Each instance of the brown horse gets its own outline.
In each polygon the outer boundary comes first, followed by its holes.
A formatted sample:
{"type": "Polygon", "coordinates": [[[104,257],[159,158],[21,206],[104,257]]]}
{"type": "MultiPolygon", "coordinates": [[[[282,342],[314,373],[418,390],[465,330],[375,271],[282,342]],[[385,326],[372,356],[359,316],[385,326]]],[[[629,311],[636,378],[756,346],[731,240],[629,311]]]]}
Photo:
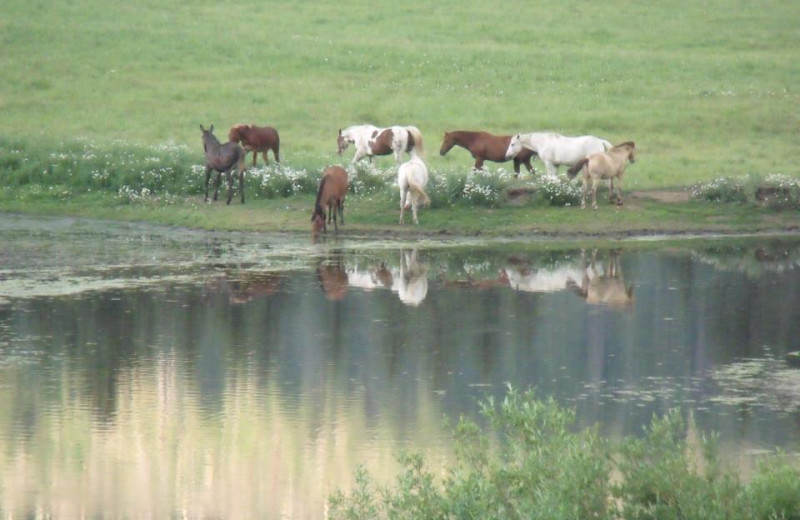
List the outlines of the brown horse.
{"type": "Polygon", "coordinates": [[[258,153],[261,151],[265,164],[269,164],[267,151],[272,150],[276,163],[280,163],[279,155],[280,141],[279,135],[276,129],[272,127],[261,127],[254,125],[237,124],[232,127],[229,132],[229,140],[241,144],[246,152],[253,152],[253,167],[255,167],[258,153]]]}
{"type": "Polygon", "coordinates": [[[244,168],[245,152],[237,143],[229,142],[222,145],[213,134],[214,124],[207,130],[200,124],[206,162],[205,201],[208,202],[208,188],[212,169],[218,172],[213,201],[217,201],[222,173],[226,174],[228,185],[228,194],[227,205],[231,202],[233,195],[233,189],[232,170],[236,167],[239,180],[239,189],[241,196],[241,204],[245,203],[244,184],[244,168]]]}
{"type": "MultiPolygon", "coordinates": [[[[482,131],[454,131],[445,133],[440,151],[440,155],[444,156],[453,146],[457,145],[469,151],[475,160],[474,169],[482,169],[485,160],[496,162],[507,162],[506,153],[512,136],[498,136],[482,131]]],[[[515,176],[519,175],[521,163],[525,165],[529,173],[532,173],[531,159],[538,155],[533,151],[524,147],[513,157],[515,176]]]]}
{"type": "Polygon", "coordinates": [[[568,170],[569,177],[574,178],[582,169],[582,189],[581,208],[585,208],[585,201],[589,180],[592,182],[592,208],[597,210],[596,193],[599,180],[609,180],[609,197],[612,202],[615,192],[618,205],[622,206],[622,198],[620,186],[627,164],[635,162],[635,142],[626,142],[615,146],[605,152],[597,152],[589,155],[577,163],[568,170]],[[616,191],[613,183],[617,180],[616,191]]]}
{"type": "Polygon", "coordinates": [[[327,232],[325,209],[326,206],[328,209],[327,224],[333,221],[336,231],[338,231],[337,218],[337,213],[344,226],[344,213],[343,209],[345,196],[348,188],[348,175],[345,169],[340,166],[329,166],[323,171],[323,175],[320,181],[318,192],[313,213],[311,218],[313,231],[316,236],[320,231],[327,232]]]}

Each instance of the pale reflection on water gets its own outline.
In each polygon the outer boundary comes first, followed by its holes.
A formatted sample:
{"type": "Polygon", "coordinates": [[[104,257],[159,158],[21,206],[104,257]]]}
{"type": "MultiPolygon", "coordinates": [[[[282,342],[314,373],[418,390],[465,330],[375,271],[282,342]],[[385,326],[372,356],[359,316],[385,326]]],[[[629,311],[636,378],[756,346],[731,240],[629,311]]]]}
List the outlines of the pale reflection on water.
{"type": "Polygon", "coordinates": [[[741,242],[634,244],[589,248],[513,243],[392,243],[338,240],[317,244],[293,237],[197,233],[66,219],[36,220],[4,215],[0,230],[0,268],[0,508],[3,516],[48,515],[56,517],[322,518],[327,496],[337,487],[348,488],[359,464],[387,481],[398,472],[395,456],[402,448],[424,452],[436,469],[451,457],[446,418],[477,414],[476,398],[502,395],[506,383],[536,390],[576,409],[581,425],[599,422],[610,437],[637,434],[652,415],[676,406],[692,417],[692,435],[711,430],[720,431],[725,457],[746,476],[761,453],[780,447],[795,455],[800,427],[800,376],[786,360],[800,336],[800,242],[789,238],[741,242]]]}

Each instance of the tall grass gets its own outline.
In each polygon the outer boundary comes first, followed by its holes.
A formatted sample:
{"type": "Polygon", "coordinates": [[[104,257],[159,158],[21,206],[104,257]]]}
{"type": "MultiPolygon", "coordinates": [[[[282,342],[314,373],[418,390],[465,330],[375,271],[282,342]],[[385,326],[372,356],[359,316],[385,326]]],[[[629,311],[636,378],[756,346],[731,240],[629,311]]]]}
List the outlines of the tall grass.
{"type": "MultiPolygon", "coordinates": [[[[800,53],[800,34],[795,30],[800,8],[795,1],[660,2],[642,5],[623,1],[596,3],[548,0],[534,4],[412,0],[404,4],[373,2],[181,2],[169,0],[114,4],[92,0],[77,3],[9,0],[0,5],[3,80],[0,84],[0,135],[26,141],[83,139],[104,148],[118,141],[150,146],[172,141],[200,155],[199,124],[215,123],[220,130],[238,122],[270,123],[280,129],[285,162],[296,169],[334,160],[334,138],[339,127],[365,122],[383,125],[402,123],[419,125],[432,152],[442,132],[464,127],[502,133],[548,129],[567,134],[597,134],[614,142],[635,140],[642,160],[627,173],[629,188],[686,185],[720,176],[748,173],[798,172],[788,152],[795,145],[798,96],[796,66],[800,53]]],[[[473,161],[462,149],[441,158],[431,153],[427,160],[434,169],[467,169],[473,161]]]]}

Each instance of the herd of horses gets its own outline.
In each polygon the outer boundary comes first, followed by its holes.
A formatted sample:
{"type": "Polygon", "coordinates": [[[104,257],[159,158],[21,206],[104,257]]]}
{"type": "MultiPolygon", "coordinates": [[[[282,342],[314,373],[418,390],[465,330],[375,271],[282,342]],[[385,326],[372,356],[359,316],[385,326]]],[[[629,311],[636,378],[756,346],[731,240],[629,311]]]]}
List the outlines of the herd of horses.
{"type": "MultiPolygon", "coordinates": [[[[515,176],[519,174],[521,164],[533,173],[531,162],[536,156],[544,163],[548,177],[556,177],[559,166],[566,166],[568,177],[573,178],[580,174],[582,182],[581,208],[586,208],[586,194],[591,188],[593,209],[597,209],[596,192],[600,181],[609,181],[609,200],[622,206],[621,181],[628,164],[635,162],[636,150],[635,143],[630,141],[615,145],[606,140],[593,136],[568,137],[552,132],[535,132],[511,135],[495,135],[481,131],[454,131],[444,133],[439,155],[445,156],[455,145],[469,151],[475,160],[474,169],[482,169],[485,161],[500,162],[513,161],[515,176]]],[[[393,155],[398,166],[398,185],[400,192],[400,223],[404,223],[404,211],[411,207],[414,224],[418,224],[418,208],[431,203],[425,187],[430,177],[424,159],[424,143],[420,130],[414,126],[392,126],[384,129],[371,125],[355,125],[339,130],[337,138],[337,153],[341,156],[351,143],[355,149],[353,164],[366,157],[372,163],[373,157],[393,155]],[[403,162],[404,154],[410,157],[403,162]]],[[[238,124],[229,129],[228,142],[222,144],[213,134],[213,125],[207,130],[200,125],[206,161],[205,201],[209,200],[209,184],[212,172],[218,172],[213,200],[217,200],[222,174],[226,175],[228,186],[228,204],[232,201],[234,176],[238,178],[241,202],[244,203],[244,174],[246,153],[253,153],[253,167],[256,167],[258,152],[268,165],[268,152],[272,151],[275,161],[280,163],[280,137],[274,127],[238,124]]],[[[347,171],[342,166],[330,166],[323,170],[311,219],[313,233],[325,232],[331,222],[338,232],[338,220],[344,225],[344,202],[348,187],[347,171]]]]}

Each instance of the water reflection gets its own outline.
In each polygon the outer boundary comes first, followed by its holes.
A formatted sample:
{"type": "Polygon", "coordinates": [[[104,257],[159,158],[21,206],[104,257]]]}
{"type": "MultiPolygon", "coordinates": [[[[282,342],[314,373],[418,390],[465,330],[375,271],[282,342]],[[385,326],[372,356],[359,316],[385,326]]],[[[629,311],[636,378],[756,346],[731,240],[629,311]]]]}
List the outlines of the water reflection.
{"type": "Polygon", "coordinates": [[[600,423],[606,435],[637,434],[652,415],[676,406],[685,411],[692,436],[719,430],[725,455],[744,471],[759,459],[750,455],[779,447],[794,453],[800,433],[800,371],[785,361],[800,334],[800,244],[797,240],[633,245],[560,249],[534,244],[474,244],[469,247],[402,247],[333,240],[313,246],[273,237],[188,237],[158,230],[130,232],[22,222],[15,229],[0,221],[0,240],[13,239],[26,254],[0,250],[0,438],[0,515],[14,517],[38,514],[54,516],[281,518],[323,517],[325,498],[335,486],[348,486],[359,463],[387,480],[397,469],[393,456],[401,447],[425,452],[436,467],[451,454],[442,416],[476,415],[476,397],[502,395],[505,382],[537,390],[575,408],[582,424],[600,423]]]}

